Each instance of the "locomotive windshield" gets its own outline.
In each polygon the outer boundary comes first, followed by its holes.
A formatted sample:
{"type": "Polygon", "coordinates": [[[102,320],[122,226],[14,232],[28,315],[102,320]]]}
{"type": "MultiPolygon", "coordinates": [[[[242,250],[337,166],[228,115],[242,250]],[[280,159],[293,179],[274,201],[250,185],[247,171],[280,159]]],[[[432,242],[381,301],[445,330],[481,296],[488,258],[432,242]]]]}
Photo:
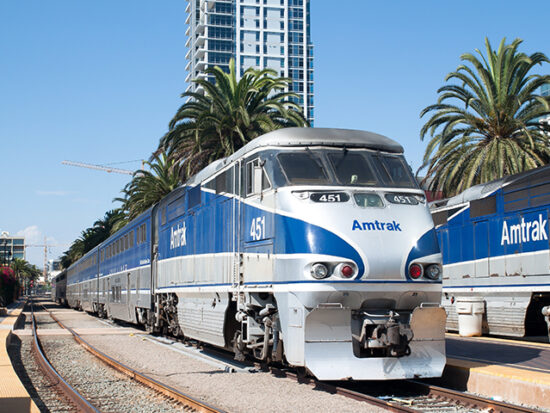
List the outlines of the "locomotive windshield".
{"type": "Polygon", "coordinates": [[[317,185],[336,185],[382,187],[419,188],[402,156],[385,154],[364,150],[350,150],[346,149],[338,150],[312,150],[308,149],[297,151],[283,151],[278,153],[276,157],[286,182],[277,186],[310,184],[317,185]]]}
{"type": "Polygon", "coordinates": [[[281,166],[289,183],[293,185],[302,184],[308,184],[327,185],[331,183],[322,164],[321,160],[309,151],[304,151],[302,152],[293,152],[281,153],[278,155],[278,159],[281,166]]]}

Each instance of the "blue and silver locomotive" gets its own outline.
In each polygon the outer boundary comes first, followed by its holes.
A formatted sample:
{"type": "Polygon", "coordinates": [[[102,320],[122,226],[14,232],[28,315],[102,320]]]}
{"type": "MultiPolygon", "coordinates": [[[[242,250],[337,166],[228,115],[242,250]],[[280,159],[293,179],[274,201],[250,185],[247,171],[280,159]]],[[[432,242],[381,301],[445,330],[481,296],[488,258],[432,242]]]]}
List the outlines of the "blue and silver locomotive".
{"type": "Polygon", "coordinates": [[[441,306],[441,256],[434,227],[424,197],[402,155],[402,146],[384,136],[362,131],[313,128],[287,128],[257,138],[228,158],[217,160],[89,254],[98,256],[94,274],[88,274],[88,265],[82,266],[82,275],[73,274],[69,268],[68,292],[73,291],[72,306],[90,308],[82,288],[96,281],[97,293],[92,296],[91,311],[145,325],[149,330],[166,332],[233,350],[238,358],[249,356],[264,360],[284,361],[290,365],[304,367],[321,380],[357,379],[369,380],[440,376],[445,364],[445,312],[441,306]]]}
{"type": "Polygon", "coordinates": [[[546,166],[487,183],[474,186],[452,198],[432,203],[431,210],[441,246],[444,266],[443,277],[443,304],[448,313],[447,327],[451,330],[458,330],[458,319],[455,300],[477,298],[483,303],[484,311],[482,329],[484,333],[521,337],[525,335],[547,334],[546,324],[540,309],[550,304],[550,256],[548,232],[548,223],[550,200],[550,167],[546,166]]]}

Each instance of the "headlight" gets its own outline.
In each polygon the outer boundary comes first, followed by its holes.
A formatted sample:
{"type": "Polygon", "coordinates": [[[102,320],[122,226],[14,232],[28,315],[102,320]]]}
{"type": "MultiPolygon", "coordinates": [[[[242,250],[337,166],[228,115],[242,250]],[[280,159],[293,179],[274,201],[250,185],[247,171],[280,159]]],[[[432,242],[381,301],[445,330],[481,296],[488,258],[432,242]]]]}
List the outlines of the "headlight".
{"type": "Polygon", "coordinates": [[[329,274],[329,272],[327,266],[321,263],[317,263],[312,265],[310,273],[311,273],[312,277],[316,278],[317,279],[321,279],[326,278],[329,274]]]}
{"type": "Polygon", "coordinates": [[[427,267],[424,276],[432,280],[436,280],[440,278],[441,274],[441,269],[440,265],[436,264],[432,264],[427,267]]]}

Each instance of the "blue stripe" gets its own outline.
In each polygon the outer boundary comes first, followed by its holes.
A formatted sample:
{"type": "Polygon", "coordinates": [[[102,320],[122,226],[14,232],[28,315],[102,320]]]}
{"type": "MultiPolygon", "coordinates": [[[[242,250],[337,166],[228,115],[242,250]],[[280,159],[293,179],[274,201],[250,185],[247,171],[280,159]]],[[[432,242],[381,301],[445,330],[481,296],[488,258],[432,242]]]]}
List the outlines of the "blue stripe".
{"type": "Polygon", "coordinates": [[[412,280],[409,275],[409,264],[414,260],[426,256],[440,253],[440,250],[436,232],[434,229],[430,229],[420,238],[416,244],[411,250],[407,258],[404,270],[406,278],[409,280],[412,280]]]}
{"type": "Polygon", "coordinates": [[[547,284],[510,284],[488,285],[465,285],[449,286],[447,285],[443,287],[443,289],[454,288],[475,288],[473,289],[480,288],[495,288],[528,287],[550,286],[550,284],[546,283],[547,284]]]}
{"type": "MultiPolygon", "coordinates": [[[[425,281],[417,281],[381,280],[353,280],[347,281],[343,280],[327,281],[300,280],[298,281],[276,281],[254,282],[243,283],[248,286],[255,285],[281,285],[304,284],[409,284],[441,284],[441,282],[425,281]]],[[[160,287],[156,290],[163,290],[177,288],[211,287],[224,286],[230,286],[230,283],[216,283],[212,284],[195,284],[175,285],[168,287],[160,287]]]]}

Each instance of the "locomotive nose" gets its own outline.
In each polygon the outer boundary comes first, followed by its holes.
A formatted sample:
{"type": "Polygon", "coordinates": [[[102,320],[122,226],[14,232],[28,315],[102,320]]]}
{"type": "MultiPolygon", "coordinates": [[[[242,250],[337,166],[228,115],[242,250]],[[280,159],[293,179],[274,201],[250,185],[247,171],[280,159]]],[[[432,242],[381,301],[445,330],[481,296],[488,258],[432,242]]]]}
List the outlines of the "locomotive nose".
{"type": "Polygon", "coordinates": [[[431,221],[415,214],[413,219],[406,211],[388,208],[384,213],[372,214],[367,217],[350,219],[349,225],[349,236],[357,246],[365,262],[365,272],[362,279],[370,279],[394,280],[427,278],[432,279],[439,278],[440,254],[436,236],[431,221]]]}

